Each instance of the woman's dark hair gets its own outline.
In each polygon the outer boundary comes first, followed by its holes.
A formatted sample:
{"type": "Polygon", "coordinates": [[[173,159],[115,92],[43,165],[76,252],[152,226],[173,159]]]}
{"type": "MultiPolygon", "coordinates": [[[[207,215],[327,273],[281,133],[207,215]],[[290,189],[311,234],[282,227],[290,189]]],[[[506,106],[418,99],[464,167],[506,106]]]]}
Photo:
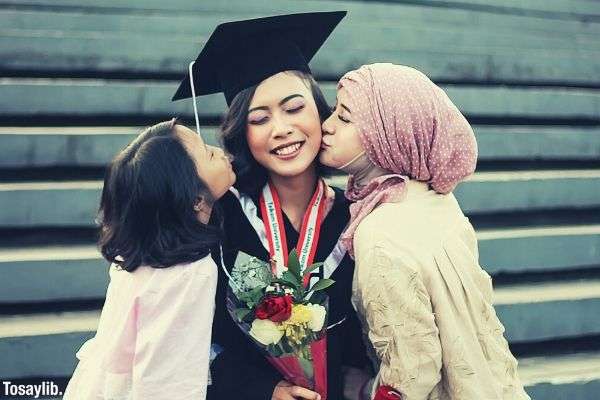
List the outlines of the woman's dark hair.
{"type": "Polygon", "coordinates": [[[207,255],[219,242],[221,236],[219,227],[200,223],[193,208],[199,197],[209,199],[210,193],[202,180],[198,176],[196,166],[174,132],[176,120],[160,123],[148,128],[114,158],[106,171],[98,216],[100,227],[99,247],[102,254],[108,261],[117,264],[123,269],[131,272],[141,265],[163,268],[200,259],[207,255]]]}
{"type": "MultiPolygon", "coordinates": [[[[246,137],[248,112],[249,106],[258,85],[240,91],[232,101],[221,127],[223,147],[234,157],[233,167],[237,177],[235,186],[241,191],[252,196],[258,194],[268,180],[268,171],[256,161],[250,151],[246,137]]],[[[310,89],[316,104],[321,121],[327,119],[331,113],[331,109],[312,75],[299,71],[289,71],[303,80],[310,89]]],[[[317,173],[321,176],[329,176],[332,170],[324,166],[317,159],[317,173]]]]}

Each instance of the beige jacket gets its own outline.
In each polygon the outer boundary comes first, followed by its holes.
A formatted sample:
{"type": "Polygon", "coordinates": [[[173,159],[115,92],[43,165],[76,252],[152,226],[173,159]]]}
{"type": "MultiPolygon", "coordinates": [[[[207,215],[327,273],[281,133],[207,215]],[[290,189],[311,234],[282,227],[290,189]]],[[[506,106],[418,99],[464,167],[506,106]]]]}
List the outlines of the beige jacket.
{"type": "Polygon", "coordinates": [[[381,384],[393,386],[403,394],[403,400],[448,399],[456,400],[529,399],[517,375],[517,361],[511,353],[503,336],[504,328],[498,319],[492,304],[492,286],[490,276],[479,266],[476,236],[471,224],[463,214],[453,194],[439,195],[420,182],[410,181],[408,187],[406,199],[400,203],[390,203],[379,206],[360,223],[354,238],[356,265],[353,287],[353,303],[361,317],[365,331],[376,353],[380,368],[376,380],[375,388],[381,384]]]}

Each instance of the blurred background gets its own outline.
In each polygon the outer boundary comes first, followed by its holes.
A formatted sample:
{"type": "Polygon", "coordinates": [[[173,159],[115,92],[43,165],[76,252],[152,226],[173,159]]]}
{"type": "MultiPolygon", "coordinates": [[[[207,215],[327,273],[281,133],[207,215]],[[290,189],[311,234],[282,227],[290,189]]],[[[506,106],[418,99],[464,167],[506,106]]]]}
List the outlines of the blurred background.
{"type": "MultiPolygon", "coordinates": [[[[107,266],[95,248],[95,217],[105,164],[144,126],[179,115],[192,126],[192,102],[169,102],[178,82],[216,25],[224,21],[295,12],[349,10],[348,15],[310,65],[330,101],[335,98],[335,81],[346,71],[370,62],[392,62],[417,67],[442,86],[474,126],[480,150],[478,173],[457,189],[457,197],[478,231],[482,266],[494,277],[496,306],[512,349],[519,359],[521,377],[533,399],[598,399],[600,391],[600,0],[390,0],[386,1],[230,0],[1,0],[0,5],[0,379],[20,383],[52,379],[64,384],[76,366],[75,351],[95,331],[107,284],[107,266]]],[[[226,104],[220,95],[198,99],[204,136],[215,144],[218,125],[226,104]]],[[[336,177],[332,182],[343,186],[346,178],[336,177]]]]}

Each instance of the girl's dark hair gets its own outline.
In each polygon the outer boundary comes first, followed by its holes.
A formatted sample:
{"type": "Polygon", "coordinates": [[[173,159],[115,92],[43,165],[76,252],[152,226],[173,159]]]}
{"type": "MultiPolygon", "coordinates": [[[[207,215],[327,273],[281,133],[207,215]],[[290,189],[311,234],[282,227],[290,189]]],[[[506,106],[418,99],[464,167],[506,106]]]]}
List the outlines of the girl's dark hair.
{"type": "Polygon", "coordinates": [[[143,265],[159,268],[165,268],[177,264],[195,261],[207,255],[219,242],[221,236],[219,227],[200,223],[193,208],[199,197],[210,199],[210,193],[202,180],[198,176],[196,166],[174,132],[176,120],[160,123],[148,128],[114,158],[106,171],[98,216],[100,227],[99,247],[104,258],[130,272],[143,265]]]}
{"type": "MultiPolygon", "coordinates": [[[[241,191],[252,196],[258,194],[267,182],[268,176],[268,171],[253,158],[246,139],[248,111],[249,106],[258,85],[240,91],[232,101],[221,127],[223,147],[234,157],[233,167],[237,177],[235,187],[241,191]]],[[[330,107],[312,75],[299,71],[289,71],[303,80],[310,89],[316,104],[321,121],[327,119],[331,113],[330,107]]],[[[317,173],[321,176],[329,176],[332,170],[324,166],[317,159],[317,173]]]]}

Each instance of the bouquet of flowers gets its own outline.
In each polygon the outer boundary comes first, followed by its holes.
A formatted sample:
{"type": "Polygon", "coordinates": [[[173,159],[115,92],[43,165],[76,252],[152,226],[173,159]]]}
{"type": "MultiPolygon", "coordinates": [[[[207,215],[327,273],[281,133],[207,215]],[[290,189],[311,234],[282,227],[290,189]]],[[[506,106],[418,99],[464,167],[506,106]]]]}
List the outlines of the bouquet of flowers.
{"type": "Polygon", "coordinates": [[[328,310],[328,297],[322,291],[335,282],[329,279],[321,279],[308,287],[310,273],[320,267],[322,263],[312,264],[302,272],[295,249],[289,254],[287,269],[278,278],[273,265],[250,256],[247,262],[235,266],[231,273],[227,304],[229,312],[238,325],[265,353],[268,360],[289,382],[318,392],[323,400],[326,400],[327,383],[326,333],[328,310]]]}

